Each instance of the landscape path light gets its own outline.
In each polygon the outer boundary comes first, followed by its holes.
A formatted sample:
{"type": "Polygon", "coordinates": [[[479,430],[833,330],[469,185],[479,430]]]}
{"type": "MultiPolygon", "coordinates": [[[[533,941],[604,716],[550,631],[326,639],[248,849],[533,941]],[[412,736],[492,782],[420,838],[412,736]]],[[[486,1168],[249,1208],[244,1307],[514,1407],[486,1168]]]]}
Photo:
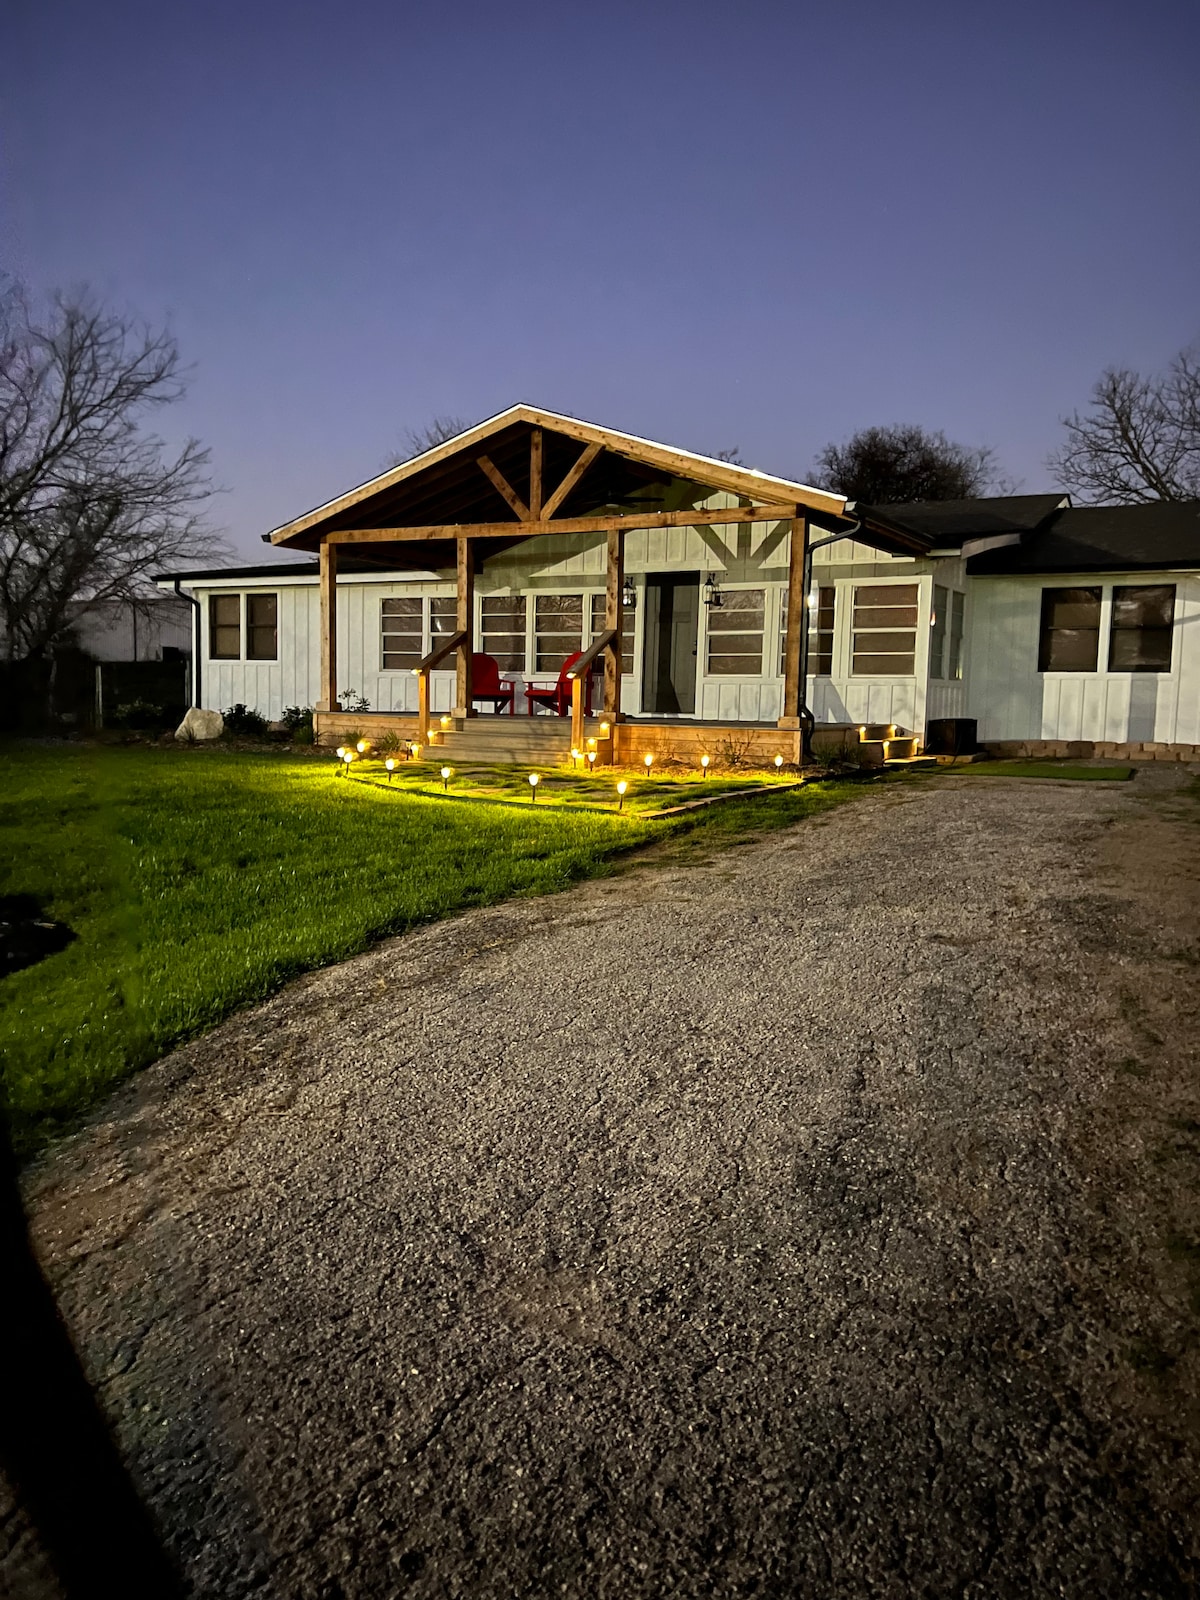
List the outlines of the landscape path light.
{"type": "Polygon", "coordinates": [[[711,759],[708,754],[703,754],[700,759],[703,778],[707,779],[711,759]]]}
{"type": "Polygon", "coordinates": [[[597,753],[594,749],[587,752],[587,760],[589,764],[589,771],[593,771],[597,758],[597,753]]]}
{"type": "Polygon", "coordinates": [[[576,767],[581,757],[581,753],[578,749],[573,747],[570,753],[570,757],[573,768],[576,767]]]}
{"type": "Polygon", "coordinates": [[[448,788],[448,782],[452,774],[452,769],[448,766],[441,767],[441,776],[443,784],[443,789],[445,793],[448,788]]]}
{"type": "Polygon", "coordinates": [[[537,789],[540,779],[538,773],[531,773],[528,779],[531,795],[531,802],[536,802],[537,789]]]}
{"type": "Polygon", "coordinates": [[[365,754],[369,748],[369,742],[365,739],[360,739],[357,743],[356,748],[358,753],[361,755],[365,754]]]}
{"type": "Polygon", "coordinates": [[[644,755],[643,759],[646,770],[647,776],[649,776],[654,760],[654,753],[648,752],[644,755]]]}
{"type": "Polygon", "coordinates": [[[626,780],[622,779],[617,783],[618,803],[618,812],[623,809],[624,798],[627,791],[628,785],[626,780]]]}
{"type": "Polygon", "coordinates": [[[389,756],[385,761],[385,766],[388,776],[388,782],[391,783],[394,770],[396,764],[394,758],[389,756]]]}
{"type": "Polygon", "coordinates": [[[781,771],[784,762],[784,758],[781,754],[777,754],[774,758],[774,764],[778,775],[781,771]]]}

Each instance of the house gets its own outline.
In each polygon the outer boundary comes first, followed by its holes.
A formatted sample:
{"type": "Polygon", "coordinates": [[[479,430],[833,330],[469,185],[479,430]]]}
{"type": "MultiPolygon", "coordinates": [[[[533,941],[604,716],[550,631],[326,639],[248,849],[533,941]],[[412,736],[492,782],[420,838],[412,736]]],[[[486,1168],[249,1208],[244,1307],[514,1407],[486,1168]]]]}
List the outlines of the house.
{"type": "Polygon", "coordinates": [[[73,646],[95,661],[125,663],[186,660],[191,649],[191,609],[184,599],[152,592],[139,598],[136,604],[126,599],[81,603],[72,609],[64,631],[73,646]]]}
{"type": "Polygon", "coordinates": [[[612,760],[651,747],[684,751],[728,737],[795,760],[806,721],[827,732],[873,726],[920,743],[946,719],[973,719],[990,749],[1191,757],[1200,745],[1200,505],[1077,508],[1058,493],[884,507],[857,506],[830,492],[519,404],[265,535],[275,549],[309,559],[167,575],[159,582],[196,600],[195,703],[217,708],[241,701],[276,719],[288,704],[313,705],[321,741],[392,727],[425,742],[444,717],[461,754],[581,743],[586,730],[612,760]],[[471,683],[474,653],[488,654],[514,688],[519,721],[480,714],[471,683]],[[570,720],[524,717],[526,684],[551,683],[576,652],[570,720]],[[370,712],[342,710],[351,692],[369,702],[370,712]]]}

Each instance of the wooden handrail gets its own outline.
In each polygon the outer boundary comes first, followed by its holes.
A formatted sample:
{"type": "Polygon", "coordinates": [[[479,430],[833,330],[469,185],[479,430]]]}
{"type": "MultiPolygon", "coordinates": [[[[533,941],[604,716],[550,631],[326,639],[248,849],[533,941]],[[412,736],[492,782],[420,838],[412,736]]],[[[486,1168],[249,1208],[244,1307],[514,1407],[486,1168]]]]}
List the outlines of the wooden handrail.
{"type": "Polygon", "coordinates": [[[414,675],[419,675],[433,668],[449,654],[458,648],[468,640],[469,635],[466,630],[460,630],[439,644],[412,669],[414,675]]]}
{"type": "Polygon", "coordinates": [[[429,742],[430,713],[429,671],[447,656],[469,641],[470,635],[467,630],[459,630],[441,642],[411,670],[418,679],[418,741],[423,747],[429,742]]]}
{"type": "Polygon", "coordinates": [[[583,678],[595,659],[617,640],[619,630],[609,629],[599,635],[574,663],[567,675],[569,679],[583,678]]]}

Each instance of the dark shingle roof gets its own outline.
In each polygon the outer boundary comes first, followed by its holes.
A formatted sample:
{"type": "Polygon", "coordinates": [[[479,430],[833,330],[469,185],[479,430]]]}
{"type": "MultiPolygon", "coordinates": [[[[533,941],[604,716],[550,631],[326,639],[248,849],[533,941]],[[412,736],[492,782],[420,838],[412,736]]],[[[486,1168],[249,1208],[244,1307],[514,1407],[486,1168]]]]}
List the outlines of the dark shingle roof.
{"type": "Polygon", "coordinates": [[[1026,532],[1035,529],[1063,505],[1065,497],[1060,492],[1036,495],[1004,496],[948,501],[910,502],[869,507],[859,506],[856,513],[865,513],[909,528],[931,539],[936,547],[960,546],[967,539],[1026,532]]]}
{"type": "Polygon", "coordinates": [[[973,575],[1047,572],[1153,570],[1167,568],[1200,568],[1200,502],[1176,503],[1158,502],[1144,505],[1066,508],[1056,513],[1040,527],[1024,535],[1018,545],[984,551],[968,560],[968,571],[973,575]]]}

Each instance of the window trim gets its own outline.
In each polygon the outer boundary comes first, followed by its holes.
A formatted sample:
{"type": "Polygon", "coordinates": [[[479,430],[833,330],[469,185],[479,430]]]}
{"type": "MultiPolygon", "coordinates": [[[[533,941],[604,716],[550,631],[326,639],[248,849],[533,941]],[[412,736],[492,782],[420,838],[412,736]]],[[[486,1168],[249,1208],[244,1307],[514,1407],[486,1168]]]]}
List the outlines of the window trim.
{"type": "Polygon", "coordinates": [[[1122,583],[1109,586],[1107,664],[1106,672],[1121,676],[1146,673],[1169,674],[1173,671],[1175,657],[1174,644],[1178,589],[1176,583],[1122,583]],[[1172,617],[1168,624],[1133,627],[1117,626],[1117,593],[1147,590],[1171,590],[1170,612],[1172,617]],[[1118,666],[1113,664],[1113,650],[1119,635],[1136,632],[1140,634],[1151,633],[1166,635],[1167,644],[1167,660],[1165,666],[1118,666]]]}
{"type": "MultiPolygon", "coordinates": [[[[847,678],[882,681],[919,681],[922,657],[921,618],[924,609],[927,613],[926,591],[922,582],[921,574],[892,579],[877,577],[852,579],[849,586],[847,678]],[[915,599],[905,603],[904,609],[915,609],[916,619],[913,625],[860,627],[856,624],[856,614],[859,608],[857,596],[861,589],[915,589],[915,599]],[[855,643],[858,635],[888,633],[911,637],[912,667],[906,672],[889,670],[875,671],[860,671],[855,669],[855,660],[860,653],[880,656],[895,655],[908,656],[909,650],[858,652],[855,643]]],[[[900,609],[876,607],[873,609],[900,609]]]]}
{"type": "MultiPolygon", "coordinates": [[[[713,608],[705,606],[702,599],[703,627],[698,631],[697,646],[697,680],[703,679],[723,683],[739,680],[750,682],[769,675],[763,671],[771,631],[768,625],[769,585],[765,583],[722,585],[721,591],[726,599],[735,594],[754,593],[760,596],[761,622],[758,629],[728,630],[726,637],[753,636],[756,632],[759,639],[758,666],[747,671],[727,672],[714,672],[712,668],[712,641],[715,635],[719,640],[725,629],[712,629],[713,608]]],[[[741,650],[734,652],[717,652],[732,657],[751,654],[741,650]]],[[[725,615],[725,608],[721,607],[720,614],[725,615]]]]}
{"type": "Polygon", "coordinates": [[[243,636],[244,660],[267,663],[279,661],[279,596],[276,590],[253,590],[245,593],[243,597],[243,636]],[[266,625],[251,622],[251,601],[260,599],[269,599],[274,602],[274,621],[271,627],[273,642],[273,652],[269,655],[251,654],[252,638],[255,631],[265,631],[266,625]]]}
{"type": "Polygon", "coordinates": [[[1105,590],[1107,586],[1103,584],[1067,584],[1043,585],[1040,590],[1037,667],[1038,674],[1055,673],[1083,675],[1099,671],[1101,639],[1104,632],[1105,590]],[[1096,596],[1096,628],[1070,630],[1048,626],[1047,616],[1051,603],[1050,596],[1072,592],[1096,596]],[[1052,634],[1068,631],[1094,633],[1095,650],[1091,666],[1067,667],[1056,667],[1050,664],[1052,634]]]}
{"type": "Polygon", "coordinates": [[[210,591],[208,610],[208,660],[218,662],[242,661],[243,657],[244,621],[244,595],[240,592],[210,591]],[[237,648],[231,653],[217,651],[216,642],[219,631],[232,629],[237,626],[237,648]],[[217,606],[223,601],[232,601],[238,610],[236,623],[218,623],[216,619],[217,606]]]}

